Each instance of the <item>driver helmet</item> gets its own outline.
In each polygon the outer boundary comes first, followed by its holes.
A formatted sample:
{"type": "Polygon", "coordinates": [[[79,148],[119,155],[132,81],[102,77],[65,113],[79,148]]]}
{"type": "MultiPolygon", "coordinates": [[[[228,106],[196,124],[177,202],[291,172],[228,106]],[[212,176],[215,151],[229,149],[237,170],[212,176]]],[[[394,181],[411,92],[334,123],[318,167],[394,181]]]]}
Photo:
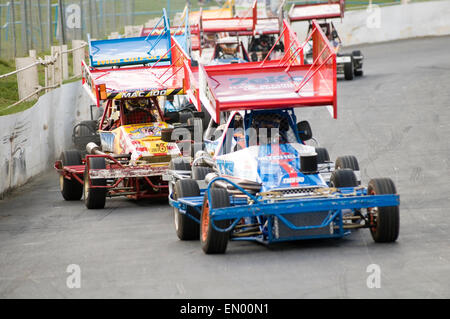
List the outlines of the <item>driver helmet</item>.
{"type": "Polygon", "coordinates": [[[133,111],[138,108],[145,108],[149,106],[149,100],[147,99],[130,99],[125,102],[125,106],[128,111],[133,111]]]}
{"type": "Polygon", "coordinates": [[[140,106],[139,105],[139,104],[137,100],[135,99],[129,99],[131,100],[126,100],[125,103],[125,108],[129,111],[133,111],[140,106]]]}
{"type": "Polygon", "coordinates": [[[232,43],[227,43],[229,44],[220,44],[220,47],[226,55],[233,55],[237,53],[237,48],[236,44],[232,43]]]}

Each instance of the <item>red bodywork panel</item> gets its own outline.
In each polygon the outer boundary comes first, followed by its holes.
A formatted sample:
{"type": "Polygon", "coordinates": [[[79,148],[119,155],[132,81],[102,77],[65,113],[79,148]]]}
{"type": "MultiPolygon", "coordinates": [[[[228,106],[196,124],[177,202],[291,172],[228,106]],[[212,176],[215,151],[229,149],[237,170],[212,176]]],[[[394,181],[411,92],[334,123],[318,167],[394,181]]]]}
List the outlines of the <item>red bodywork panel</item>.
{"type": "Polygon", "coordinates": [[[262,35],[273,35],[277,34],[279,35],[281,31],[280,26],[280,22],[278,18],[261,18],[257,20],[254,31],[247,31],[239,32],[239,35],[244,36],[251,36],[255,34],[262,35]]]}
{"type": "Polygon", "coordinates": [[[345,0],[328,0],[328,3],[321,3],[299,4],[293,4],[288,14],[289,19],[292,23],[292,21],[304,21],[316,19],[344,18],[345,4],[345,0]]]}
{"type": "Polygon", "coordinates": [[[254,32],[257,21],[257,1],[255,0],[252,9],[252,16],[250,17],[219,18],[209,19],[201,17],[200,25],[203,32],[208,33],[212,33],[229,32],[233,33],[248,32],[254,32]]]}

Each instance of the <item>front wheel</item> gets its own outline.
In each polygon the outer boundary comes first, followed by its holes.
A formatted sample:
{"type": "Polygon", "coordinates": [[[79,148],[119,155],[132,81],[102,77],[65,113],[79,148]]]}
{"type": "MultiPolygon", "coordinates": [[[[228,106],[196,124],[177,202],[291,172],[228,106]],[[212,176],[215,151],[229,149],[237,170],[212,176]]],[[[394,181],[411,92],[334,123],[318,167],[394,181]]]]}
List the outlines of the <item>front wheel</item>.
{"type": "MultiPolygon", "coordinates": [[[[103,209],[105,205],[107,192],[106,188],[93,188],[89,186],[106,186],[106,179],[91,179],[89,184],[89,175],[88,166],[86,165],[84,176],[84,198],[85,204],[88,209],[103,209]]],[[[101,157],[93,157],[89,159],[90,169],[106,169],[106,163],[105,158],[101,157]]]]}
{"type": "MultiPolygon", "coordinates": [[[[66,178],[62,175],[60,175],[60,190],[62,195],[65,200],[69,201],[73,201],[80,200],[82,196],[83,192],[83,185],[74,178],[70,179],[70,180],[66,178]]],[[[81,151],[75,150],[71,150],[69,151],[65,151],[61,154],[60,159],[63,166],[69,166],[82,165],[81,151]]]]}
{"type": "MultiPolygon", "coordinates": [[[[210,190],[210,202],[208,199],[207,193],[205,193],[201,218],[200,235],[201,247],[206,254],[221,254],[225,253],[227,247],[229,236],[229,232],[224,232],[218,231],[212,226],[212,222],[210,216],[210,209],[229,207],[230,205],[229,195],[225,189],[214,188],[210,190]]],[[[222,229],[229,227],[229,220],[214,221],[214,223],[217,228],[222,229]]]]}
{"type": "MultiPolygon", "coordinates": [[[[180,240],[195,240],[199,238],[199,233],[200,231],[199,224],[187,215],[188,214],[197,218],[200,216],[194,207],[187,207],[187,214],[180,213],[178,209],[174,207],[174,219],[176,234],[180,240]]],[[[196,181],[191,179],[182,179],[184,180],[179,180],[175,183],[173,197],[174,200],[178,200],[179,198],[200,196],[200,190],[198,185],[196,181]]]]}
{"type": "Polygon", "coordinates": [[[345,169],[338,169],[334,171],[331,175],[330,180],[330,187],[340,188],[349,187],[356,187],[358,184],[356,177],[353,170],[347,168],[345,169]]]}
{"type": "MultiPolygon", "coordinates": [[[[383,243],[388,242],[394,242],[397,240],[399,233],[399,229],[400,219],[398,206],[392,206],[390,207],[380,207],[368,208],[368,215],[371,225],[370,231],[375,242],[383,243]]],[[[368,195],[396,194],[396,188],[392,180],[388,178],[381,178],[377,179],[372,179],[368,185],[368,195]]]]}

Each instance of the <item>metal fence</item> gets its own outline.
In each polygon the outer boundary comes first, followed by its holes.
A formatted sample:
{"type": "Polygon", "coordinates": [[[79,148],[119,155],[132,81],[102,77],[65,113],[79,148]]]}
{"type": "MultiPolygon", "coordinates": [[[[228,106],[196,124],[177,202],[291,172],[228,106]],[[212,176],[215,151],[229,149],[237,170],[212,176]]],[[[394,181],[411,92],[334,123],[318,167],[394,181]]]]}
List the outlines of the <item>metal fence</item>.
{"type": "MultiPolygon", "coordinates": [[[[0,58],[5,59],[28,55],[29,50],[34,48],[38,53],[47,52],[52,45],[69,43],[73,40],[86,40],[88,32],[94,38],[104,38],[112,32],[123,32],[125,26],[143,24],[150,19],[160,16],[162,8],[166,8],[170,17],[181,10],[188,2],[195,11],[200,5],[209,6],[222,6],[225,0],[17,0],[13,1],[0,0],[0,58]]],[[[347,9],[367,6],[370,2],[374,4],[398,4],[406,0],[346,0],[347,9]]],[[[277,4],[282,0],[257,0],[266,3],[266,7],[277,8],[277,4]]],[[[299,1],[286,1],[286,7],[293,2],[303,2],[299,1]]],[[[407,0],[412,2],[417,0],[407,0]]]]}
{"type": "Polygon", "coordinates": [[[88,33],[94,38],[103,38],[113,31],[121,31],[126,25],[141,24],[153,17],[161,16],[161,8],[166,7],[170,13],[171,8],[177,10],[180,4],[182,5],[187,1],[181,0],[129,0],[125,1],[119,0],[35,0],[5,1],[1,0],[0,5],[0,58],[5,59],[27,55],[31,48],[41,52],[47,51],[52,45],[69,43],[74,39],[86,39],[88,33]]]}

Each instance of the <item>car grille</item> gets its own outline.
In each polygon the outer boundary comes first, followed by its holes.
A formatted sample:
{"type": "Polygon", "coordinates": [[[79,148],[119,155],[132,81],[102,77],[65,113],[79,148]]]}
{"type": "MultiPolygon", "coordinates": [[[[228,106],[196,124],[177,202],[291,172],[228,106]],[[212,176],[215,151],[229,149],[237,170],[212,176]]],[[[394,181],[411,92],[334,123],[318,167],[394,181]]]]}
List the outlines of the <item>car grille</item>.
{"type": "MultiPolygon", "coordinates": [[[[290,228],[281,221],[278,217],[274,217],[272,230],[274,238],[278,239],[289,238],[298,238],[312,236],[324,236],[333,234],[333,229],[334,223],[332,223],[328,226],[320,228],[315,229],[299,230],[294,230],[290,228]]],[[[323,212],[319,212],[303,213],[287,215],[283,215],[287,220],[296,226],[312,226],[319,225],[326,219],[328,215],[327,211],[323,212]]]]}
{"type": "Polygon", "coordinates": [[[316,190],[322,189],[324,187],[318,186],[313,186],[309,187],[302,187],[294,188],[276,189],[271,191],[271,192],[276,193],[280,193],[284,196],[306,195],[310,195],[314,194],[316,190]]]}

